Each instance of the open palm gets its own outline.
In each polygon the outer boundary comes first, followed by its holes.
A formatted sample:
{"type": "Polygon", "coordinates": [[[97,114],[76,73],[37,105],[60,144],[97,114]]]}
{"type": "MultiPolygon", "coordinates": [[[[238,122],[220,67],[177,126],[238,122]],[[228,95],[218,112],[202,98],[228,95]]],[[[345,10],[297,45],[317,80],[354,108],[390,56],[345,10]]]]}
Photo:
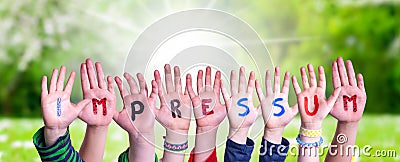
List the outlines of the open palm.
{"type": "Polygon", "coordinates": [[[220,90],[221,74],[218,70],[216,73],[213,87],[211,87],[211,67],[207,67],[206,70],[205,81],[205,85],[203,85],[203,71],[201,70],[198,71],[197,82],[197,90],[199,95],[196,95],[192,87],[192,78],[190,74],[187,75],[186,82],[186,86],[190,97],[192,102],[194,114],[196,121],[197,127],[201,129],[205,129],[210,130],[216,128],[222,122],[226,115],[226,109],[225,105],[221,104],[220,99],[220,90]]]}
{"type": "Polygon", "coordinates": [[[47,128],[54,129],[65,129],[72,123],[74,119],[76,119],[82,108],[90,102],[90,100],[84,100],[76,105],[70,102],[70,96],[74,82],[75,74],[74,72],[71,73],[66,86],[64,90],[64,81],[66,69],[63,65],[60,69],[60,74],[58,77],[58,69],[54,69],[52,75],[50,83],[49,92],[47,86],[47,77],[43,76],[42,83],[41,104],[44,123],[47,128]]]}
{"type": "Polygon", "coordinates": [[[313,66],[310,63],[308,66],[308,71],[310,79],[310,83],[309,81],[304,67],[300,68],[303,86],[303,90],[302,92],[294,75],[292,79],[294,89],[297,96],[298,106],[303,126],[307,129],[320,129],[323,120],[327,115],[330,111],[340,92],[340,88],[335,89],[332,95],[326,100],[325,94],[326,84],[324,70],[322,66],[319,66],[318,69],[319,76],[318,85],[313,66]]]}
{"type": "Polygon", "coordinates": [[[266,95],[265,97],[262,90],[258,80],[256,80],[256,90],[259,98],[262,111],[263,118],[267,128],[271,129],[278,128],[283,128],[294,118],[298,111],[297,104],[295,104],[291,109],[288,103],[289,88],[290,76],[289,72],[285,73],[282,91],[280,89],[280,70],[278,66],[275,69],[274,86],[274,90],[272,87],[270,74],[270,70],[267,70],[265,79],[266,83],[266,95]]]}
{"type": "Polygon", "coordinates": [[[94,126],[104,126],[108,125],[112,120],[113,116],[116,111],[115,107],[116,103],[116,98],[114,93],[113,82],[111,77],[107,77],[108,85],[104,79],[104,74],[100,63],[98,62],[95,64],[97,73],[97,79],[96,76],[95,71],[93,67],[92,59],[87,59],[86,63],[82,63],[80,71],[81,73],[81,80],[83,95],[83,99],[90,99],[93,103],[85,107],[79,115],[79,118],[85,122],[89,125],[94,126]]]}
{"type": "Polygon", "coordinates": [[[164,90],[160,74],[157,70],[153,73],[158,86],[158,93],[161,105],[159,109],[155,109],[156,118],[160,124],[161,124],[166,128],[174,131],[181,130],[185,131],[189,130],[190,122],[191,111],[190,107],[191,105],[191,101],[189,96],[186,91],[182,95],[182,88],[181,83],[180,72],[179,67],[175,66],[174,69],[174,85],[173,83],[171,69],[170,65],[166,64],[164,68],[165,72],[166,93],[164,95],[164,90]]]}
{"type": "Polygon", "coordinates": [[[130,88],[130,92],[125,88],[122,81],[119,77],[115,77],[116,82],[122,99],[123,99],[124,106],[121,112],[115,114],[114,119],[118,125],[132,135],[145,134],[153,134],[154,128],[155,117],[152,111],[155,109],[158,90],[157,84],[153,79],[152,84],[152,91],[149,97],[147,95],[147,87],[146,82],[142,74],[138,73],[137,76],[139,83],[139,87],[134,79],[129,73],[125,73],[124,76],[128,83],[130,88]]]}
{"type": "Polygon", "coordinates": [[[338,88],[341,87],[341,91],[339,97],[336,101],[333,108],[330,113],[334,117],[340,121],[351,122],[356,122],[360,120],[364,111],[365,106],[366,102],[366,95],[363,78],[359,73],[356,80],[356,78],[353,66],[350,60],[346,60],[347,71],[344,63],[343,58],[339,57],[332,65],[332,78],[334,88],[338,88]],[[358,86],[357,84],[357,80],[358,78],[358,86]]]}

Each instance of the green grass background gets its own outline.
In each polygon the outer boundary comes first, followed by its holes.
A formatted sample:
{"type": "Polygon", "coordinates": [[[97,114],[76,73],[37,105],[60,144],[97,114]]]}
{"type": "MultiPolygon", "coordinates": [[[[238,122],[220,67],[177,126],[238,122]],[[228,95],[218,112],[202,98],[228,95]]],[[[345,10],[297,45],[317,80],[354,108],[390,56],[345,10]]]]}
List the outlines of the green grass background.
{"type": "MultiPolygon", "coordinates": [[[[357,139],[357,145],[361,147],[368,145],[372,146],[371,154],[374,154],[375,150],[395,150],[397,155],[394,157],[369,157],[363,156],[354,158],[354,161],[369,161],[373,162],[384,161],[400,161],[400,127],[396,125],[400,123],[400,116],[384,115],[365,115],[360,123],[357,139]]],[[[2,118],[0,120],[0,161],[40,161],[39,157],[32,143],[32,136],[43,124],[41,119],[24,119],[2,118]]],[[[113,122],[110,126],[107,139],[104,161],[116,161],[118,155],[128,147],[128,139],[127,134],[113,122]]],[[[74,147],[78,150],[83,139],[85,130],[85,124],[77,119],[70,127],[71,136],[74,147]]],[[[326,144],[331,142],[336,126],[336,120],[328,116],[323,125],[323,136],[326,144]]],[[[294,140],[298,132],[300,122],[299,118],[295,118],[285,130],[284,137],[288,138],[291,144],[296,144],[294,140]]],[[[256,144],[251,161],[258,161],[258,157],[261,137],[257,137],[256,144]]],[[[224,145],[217,148],[218,160],[223,162],[224,145]]],[[[164,130],[156,130],[156,136],[163,136],[164,130]]],[[[289,155],[286,161],[296,161],[296,157],[289,155]]],[[[162,155],[162,150],[156,148],[156,153],[160,158],[162,155]]],[[[227,131],[227,128],[220,128],[220,131],[227,131]]],[[[325,158],[322,155],[321,159],[325,158]]]]}

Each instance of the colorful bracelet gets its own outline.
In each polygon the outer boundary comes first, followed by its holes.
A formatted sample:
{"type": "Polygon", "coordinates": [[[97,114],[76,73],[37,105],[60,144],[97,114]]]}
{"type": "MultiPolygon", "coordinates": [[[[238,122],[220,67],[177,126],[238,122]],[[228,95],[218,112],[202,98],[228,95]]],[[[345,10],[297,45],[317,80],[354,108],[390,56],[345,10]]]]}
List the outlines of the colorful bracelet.
{"type": "Polygon", "coordinates": [[[307,143],[300,140],[300,134],[299,134],[296,139],[296,140],[301,147],[319,147],[321,144],[322,146],[323,140],[322,136],[320,136],[320,140],[316,142],[311,143],[307,143]]]}
{"type": "Polygon", "coordinates": [[[165,136],[163,137],[164,139],[164,148],[169,151],[174,152],[185,152],[188,147],[188,141],[184,142],[186,143],[180,144],[172,144],[170,143],[165,140],[165,136]]]}
{"type": "Polygon", "coordinates": [[[312,130],[306,129],[302,127],[301,126],[299,134],[303,136],[310,137],[317,137],[322,136],[322,131],[321,129],[317,130],[312,130]]]}

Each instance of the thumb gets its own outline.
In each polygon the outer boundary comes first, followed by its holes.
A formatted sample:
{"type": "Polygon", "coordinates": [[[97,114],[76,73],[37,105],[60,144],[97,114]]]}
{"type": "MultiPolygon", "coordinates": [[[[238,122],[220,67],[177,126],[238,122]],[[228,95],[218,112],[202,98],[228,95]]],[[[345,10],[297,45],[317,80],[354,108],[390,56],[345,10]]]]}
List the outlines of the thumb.
{"type": "Polygon", "coordinates": [[[92,101],[89,99],[85,99],[79,102],[79,103],[75,105],[75,108],[79,110],[80,111],[85,107],[88,105],[90,105],[88,104],[92,101]]]}
{"type": "Polygon", "coordinates": [[[341,91],[341,87],[337,88],[336,88],[332,94],[328,99],[327,103],[330,108],[332,108],[337,99],[338,98],[341,91]]]}

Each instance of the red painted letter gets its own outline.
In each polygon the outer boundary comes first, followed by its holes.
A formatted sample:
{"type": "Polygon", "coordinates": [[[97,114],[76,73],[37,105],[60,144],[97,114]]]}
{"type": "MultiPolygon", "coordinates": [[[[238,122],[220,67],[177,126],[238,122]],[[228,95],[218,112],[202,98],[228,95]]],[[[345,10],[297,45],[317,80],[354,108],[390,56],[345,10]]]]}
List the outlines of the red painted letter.
{"type": "Polygon", "coordinates": [[[207,108],[209,108],[209,105],[206,103],[210,103],[213,101],[210,99],[202,99],[202,114],[205,115],[209,115],[214,113],[212,109],[210,112],[207,112],[207,108]]]}
{"type": "Polygon", "coordinates": [[[103,110],[103,116],[106,116],[107,115],[106,102],[106,98],[104,98],[100,100],[99,100],[95,98],[93,98],[92,101],[93,106],[93,110],[94,114],[97,114],[97,105],[100,105],[101,103],[103,110]]]}
{"type": "Polygon", "coordinates": [[[357,110],[357,105],[356,98],[357,100],[357,95],[354,95],[351,97],[344,95],[343,98],[344,110],[347,111],[348,109],[348,102],[353,102],[353,112],[356,112],[357,110]]]}
{"type": "Polygon", "coordinates": [[[307,115],[312,116],[314,116],[318,111],[319,107],[318,98],[316,94],[314,97],[314,105],[315,107],[313,112],[310,112],[308,108],[308,98],[306,97],[304,97],[304,104],[305,110],[307,115]]]}

